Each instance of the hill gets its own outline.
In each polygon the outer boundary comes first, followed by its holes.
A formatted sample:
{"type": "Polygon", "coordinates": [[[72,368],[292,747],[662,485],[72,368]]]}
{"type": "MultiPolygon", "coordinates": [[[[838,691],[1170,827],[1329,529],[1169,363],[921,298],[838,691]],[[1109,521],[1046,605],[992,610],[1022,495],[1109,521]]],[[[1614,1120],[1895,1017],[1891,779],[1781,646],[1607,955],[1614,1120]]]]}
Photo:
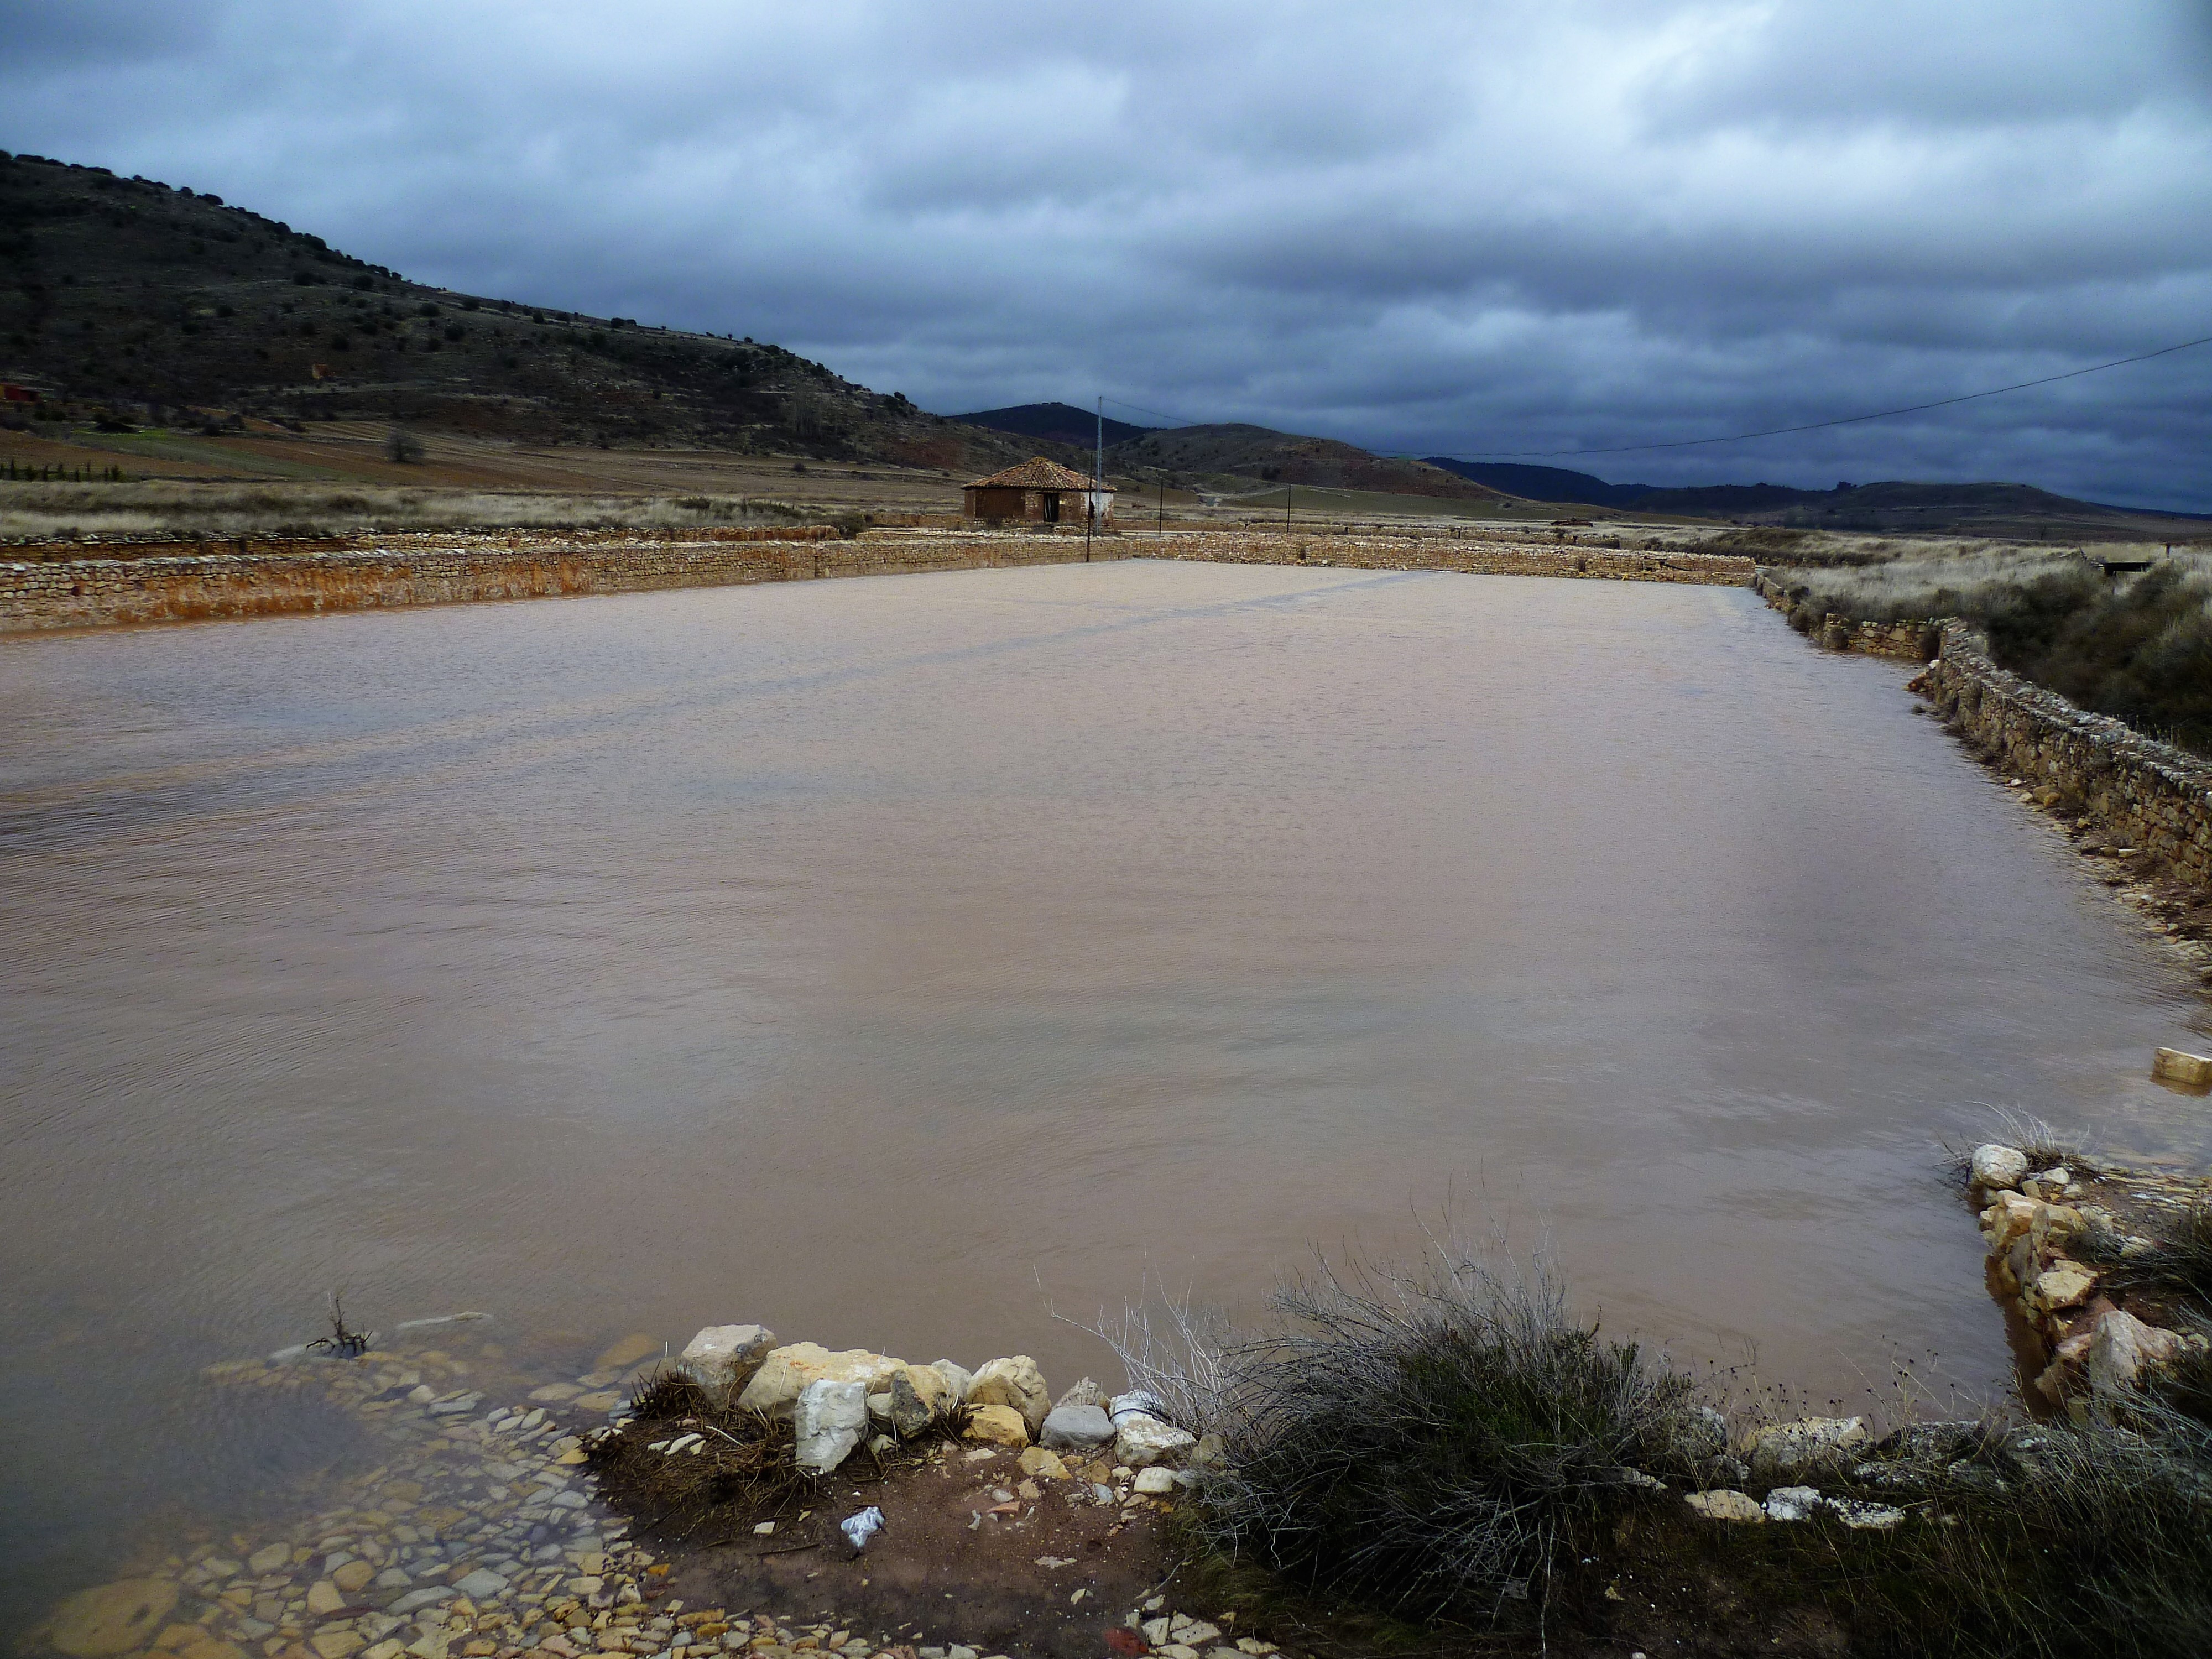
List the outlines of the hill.
{"type": "Polygon", "coordinates": [[[921,410],[900,393],[877,394],[775,344],[675,330],[427,286],[329,246],[321,238],[203,194],[99,168],[0,153],[0,378],[44,392],[58,414],[222,430],[330,420],[404,423],[429,431],[538,444],[704,448],[981,472],[1029,457],[1034,443],[921,410]]]}
{"type": "MultiPolygon", "coordinates": [[[[1074,447],[1092,453],[1100,430],[1099,416],[1063,403],[1054,402],[1021,405],[959,415],[951,418],[978,427],[1074,447]]],[[[1143,435],[1152,429],[1108,417],[1103,422],[1104,442],[1111,447],[1143,435]]]]}
{"type": "Polygon", "coordinates": [[[1663,515],[1722,518],[1747,523],[1868,532],[1918,532],[2034,539],[2155,539],[2189,532],[2185,527],[2206,524],[2201,517],[2086,502],[2018,483],[1839,483],[1832,490],[1811,490],[1765,483],[1674,489],[1643,484],[1615,484],[1571,470],[1511,464],[1468,462],[1435,456],[1429,464],[1466,477],[1536,499],[1663,515]]]}
{"type": "Polygon", "coordinates": [[[1301,436],[1252,425],[1217,423],[1150,431],[1109,447],[1107,459],[1110,471],[1140,479],[1158,477],[1172,483],[1211,477],[1269,484],[1294,484],[1478,502],[1506,500],[1505,493],[1421,461],[1383,457],[1339,441],[1301,436]]]}
{"type": "Polygon", "coordinates": [[[1610,483],[1588,473],[1565,469],[1523,464],[1468,462],[1445,457],[1429,457],[1427,465],[1528,500],[1626,508],[1656,489],[1655,485],[1610,483]]]}

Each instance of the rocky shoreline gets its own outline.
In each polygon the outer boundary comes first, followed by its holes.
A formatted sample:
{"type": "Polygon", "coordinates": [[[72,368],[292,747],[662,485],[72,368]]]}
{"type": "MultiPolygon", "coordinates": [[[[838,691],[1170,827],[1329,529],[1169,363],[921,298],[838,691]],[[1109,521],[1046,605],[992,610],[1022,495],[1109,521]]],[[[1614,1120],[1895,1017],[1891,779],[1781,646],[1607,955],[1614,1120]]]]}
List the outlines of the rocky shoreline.
{"type": "Polygon", "coordinates": [[[2056,1148],[2027,1149],[1993,1143],[1975,1148],[1967,1163],[1968,1189],[1986,1243],[1991,1292],[2021,1320],[2031,1339],[2023,1369],[2043,1402],[2083,1420],[2095,1407],[2126,1399],[2152,1372],[2212,1349],[2212,1336],[2193,1328],[2162,1261],[2160,1238],[2212,1201],[2212,1182],[2093,1162],[2056,1148]]]}
{"type": "MultiPolygon", "coordinates": [[[[640,1337],[605,1352],[589,1372],[497,1399],[458,1340],[483,1315],[415,1322],[353,1354],[293,1347],[263,1360],[223,1363],[205,1374],[216,1388],[320,1396],[390,1445],[390,1460],[349,1481],[337,1499],[261,1538],[232,1533],[131,1565],[126,1577],[68,1597],[22,1645],[81,1659],[480,1659],[643,1654],[684,1659],[718,1651],[775,1659],[818,1651],[854,1659],[985,1659],[981,1650],[915,1626],[867,1630],[854,1620],[690,1603],[669,1594],[670,1565],[602,1497],[592,1453],[634,1424],[633,1397],[659,1376],[696,1377],[792,1432],[802,1469],[819,1480],[875,1442],[945,1431],[933,1462],[992,1492],[974,1526],[1016,1529],[1045,1499],[1097,1511],[1113,1533],[1167,1506],[1188,1479],[1179,1467],[1199,1446],[1132,1399],[1112,1400],[1087,1380],[1049,1402],[1036,1364],[1018,1355],[968,1371],[948,1360],[921,1367],[858,1350],[833,1352],[805,1342],[782,1347],[757,1327],[709,1327],[670,1365],[658,1344],[640,1337]]],[[[1166,1659],[1194,1659],[1214,1645],[1231,1659],[1276,1651],[1248,1638],[1238,1643],[1154,1595],[1152,1606],[1085,1609],[1086,1621],[1158,1626],[1166,1659]]],[[[747,1520],[763,1555],[782,1552],[814,1512],[802,1504],[793,1520],[747,1520]]],[[[669,1459],[695,1457],[704,1436],[665,1437],[652,1449],[669,1459]]]]}

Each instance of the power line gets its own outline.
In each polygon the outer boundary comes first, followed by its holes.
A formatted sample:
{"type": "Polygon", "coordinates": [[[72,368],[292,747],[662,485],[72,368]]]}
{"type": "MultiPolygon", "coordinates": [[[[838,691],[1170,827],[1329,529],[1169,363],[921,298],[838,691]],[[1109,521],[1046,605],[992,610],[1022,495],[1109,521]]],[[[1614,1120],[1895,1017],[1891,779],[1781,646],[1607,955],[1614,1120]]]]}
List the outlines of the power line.
{"type": "Polygon", "coordinates": [[[1129,403],[1124,400],[1108,396],[1103,401],[1115,403],[1116,406],[1150,415],[1182,425],[1206,425],[1217,423],[1196,420],[1170,414],[1129,403]]]}
{"type": "MultiPolygon", "coordinates": [[[[1741,442],[1848,425],[1946,407],[2057,382],[2150,360],[2212,343],[2210,335],[2142,353],[2048,376],[1917,404],[1748,433],[1645,444],[1521,452],[1492,452],[1443,458],[1471,461],[1616,454],[1741,442]]],[[[1110,397],[1104,399],[1121,407],[1185,425],[1212,424],[1146,408],[1110,397]]]]}
{"type": "Polygon", "coordinates": [[[1480,455],[1446,457],[1453,459],[1476,460],[1612,454],[1730,443],[1842,426],[1940,408],[2057,382],[2168,355],[2212,342],[2212,335],[2143,353],[2049,376],[1914,405],[1739,434],[1636,445],[1528,452],[1486,452],[1480,455]]]}

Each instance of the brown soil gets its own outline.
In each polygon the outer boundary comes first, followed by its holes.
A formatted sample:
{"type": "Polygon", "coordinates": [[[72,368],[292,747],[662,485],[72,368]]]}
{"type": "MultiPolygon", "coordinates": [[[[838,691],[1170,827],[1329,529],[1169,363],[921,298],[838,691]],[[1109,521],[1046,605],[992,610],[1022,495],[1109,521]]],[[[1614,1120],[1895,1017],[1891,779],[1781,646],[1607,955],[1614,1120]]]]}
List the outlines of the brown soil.
{"type": "Polygon", "coordinates": [[[666,1587],[688,1606],[769,1608],[798,1619],[829,1620],[912,1644],[965,1644],[985,1654],[1022,1653],[1089,1659],[1108,1653],[1107,1632],[1156,1593],[1170,1574],[1159,1507],[1148,1503],[1126,1516],[1119,1506],[1097,1504],[1085,1480],[1028,1481],[1007,1452],[975,1461],[956,1449],[920,1468],[860,1485],[836,1476],[822,1483],[805,1520],[772,1535],[675,1551],[666,1587]],[[884,1528],[855,1553],[836,1524],[872,1504],[884,1512],[884,1528]]]}

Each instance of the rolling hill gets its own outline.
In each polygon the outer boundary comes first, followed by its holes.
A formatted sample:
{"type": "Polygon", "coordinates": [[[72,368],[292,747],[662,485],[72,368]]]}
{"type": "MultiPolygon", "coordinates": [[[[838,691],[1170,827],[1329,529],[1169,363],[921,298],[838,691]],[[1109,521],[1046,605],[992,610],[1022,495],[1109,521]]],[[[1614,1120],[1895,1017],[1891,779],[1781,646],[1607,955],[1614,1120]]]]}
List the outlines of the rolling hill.
{"type": "Polygon", "coordinates": [[[94,167],[0,153],[0,378],[44,392],[52,411],[119,428],[144,422],[218,431],[319,421],[401,422],[429,431],[544,445],[705,448],[979,472],[1027,458],[1035,443],[921,410],[899,393],[876,393],[775,344],[677,330],[431,287],[332,248],[320,238],[206,195],[94,167]]]}
{"type": "MultiPolygon", "coordinates": [[[[1099,416],[1061,402],[1014,406],[955,416],[954,419],[978,427],[1073,447],[1091,454],[1099,433],[1099,416]]],[[[1105,417],[1103,422],[1103,440],[1109,447],[1140,436],[1152,429],[1105,417]]]]}
{"type": "Polygon", "coordinates": [[[1495,502],[1508,499],[1504,492],[1464,478],[1422,461],[1382,457],[1342,441],[1291,434],[1250,424],[1216,424],[1153,430],[1109,447],[1106,454],[1109,471],[1139,479],[1164,478],[1171,483],[1210,478],[1259,485],[1292,484],[1476,502],[1495,502]]]}

